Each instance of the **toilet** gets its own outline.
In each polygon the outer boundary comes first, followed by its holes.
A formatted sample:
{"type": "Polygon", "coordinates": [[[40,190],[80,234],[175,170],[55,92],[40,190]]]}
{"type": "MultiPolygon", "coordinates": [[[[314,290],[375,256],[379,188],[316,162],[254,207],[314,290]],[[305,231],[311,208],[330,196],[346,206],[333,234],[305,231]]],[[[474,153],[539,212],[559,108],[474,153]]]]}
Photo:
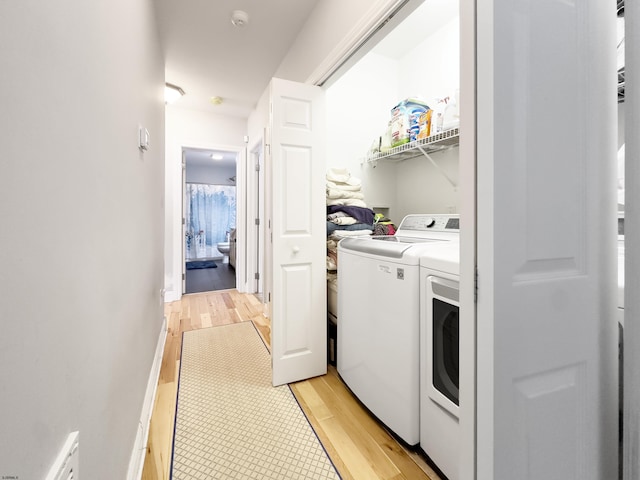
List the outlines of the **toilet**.
{"type": "Polygon", "coordinates": [[[220,242],[218,243],[217,244],[217,248],[223,255],[228,256],[230,249],[230,242],[220,242]]]}
{"type": "Polygon", "coordinates": [[[223,258],[222,263],[225,264],[229,262],[230,242],[221,242],[217,243],[217,249],[218,249],[221,254],[222,252],[223,258]]]}

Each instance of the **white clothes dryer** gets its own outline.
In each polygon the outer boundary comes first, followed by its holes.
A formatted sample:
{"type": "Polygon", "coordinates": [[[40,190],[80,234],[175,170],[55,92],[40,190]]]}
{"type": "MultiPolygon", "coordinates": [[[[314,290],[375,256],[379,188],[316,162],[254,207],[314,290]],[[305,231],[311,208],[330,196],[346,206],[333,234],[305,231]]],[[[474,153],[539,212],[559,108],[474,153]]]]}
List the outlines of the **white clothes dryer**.
{"type": "Polygon", "coordinates": [[[416,445],[420,440],[419,401],[419,361],[420,259],[432,246],[457,240],[459,236],[459,215],[408,215],[403,220],[394,236],[344,238],[338,245],[338,344],[337,369],[342,379],[359,400],[388,428],[409,445],[416,445]]]}
{"type": "Polygon", "coordinates": [[[459,396],[460,387],[459,380],[459,364],[460,360],[459,347],[459,242],[451,242],[446,245],[435,246],[422,257],[420,265],[421,298],[420,331],[421,382],[420,405],[420,446],[423,450],[449,480],[459,480],[460,431],[459,422],[460,415],[459,396]]]}

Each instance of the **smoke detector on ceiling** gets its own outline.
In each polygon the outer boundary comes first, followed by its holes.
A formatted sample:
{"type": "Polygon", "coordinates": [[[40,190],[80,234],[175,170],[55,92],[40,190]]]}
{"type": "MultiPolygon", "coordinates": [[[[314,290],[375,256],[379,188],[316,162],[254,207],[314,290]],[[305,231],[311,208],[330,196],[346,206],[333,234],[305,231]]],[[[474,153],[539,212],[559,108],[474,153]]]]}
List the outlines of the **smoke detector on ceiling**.
{"type": "Polygon", "coordinates": [[[231,19],[231,23],[235,26],[239,28],[243,27],[249,22],[249,18],[248,14],[244,11],[240,10],[235,10],[232,14],[231,19]]]}

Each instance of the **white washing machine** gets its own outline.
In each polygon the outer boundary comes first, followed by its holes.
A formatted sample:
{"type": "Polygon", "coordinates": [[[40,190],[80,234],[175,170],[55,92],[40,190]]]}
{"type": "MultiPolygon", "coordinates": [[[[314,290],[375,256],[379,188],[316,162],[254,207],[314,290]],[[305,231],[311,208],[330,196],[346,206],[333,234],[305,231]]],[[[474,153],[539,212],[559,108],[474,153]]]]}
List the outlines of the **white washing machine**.
{"type": "Polygon", "coordinates": [[[459,480],[460,437],[459,376],[459,242],[450,242],[449,244],[436,246],[428,251],[422,258],[420,264],[421,299],[420,318],[420,356],[421,360],[420,401],[420,446],[423,450],[449,480],[459,480]]]}
{"type": "Polygon", "coordinates": [[[456,241],[459,237],[459,215],[408,215],[403,220],[394,236],[348,238],[341,240],[338,246],[338,342],[337,369],[344,382],[364,405],[388,428],[409,445],[416,445],[420,440],[419,401],[420,378],[419,373],[420,259],[434,245],[456,241]]]}

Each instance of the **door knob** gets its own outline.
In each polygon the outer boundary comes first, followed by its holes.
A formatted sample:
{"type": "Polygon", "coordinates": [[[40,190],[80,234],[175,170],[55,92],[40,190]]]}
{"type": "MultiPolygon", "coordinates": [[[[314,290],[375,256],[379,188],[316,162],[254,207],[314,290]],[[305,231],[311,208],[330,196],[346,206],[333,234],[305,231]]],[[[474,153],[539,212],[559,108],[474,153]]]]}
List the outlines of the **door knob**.
{"type": "Polygon", "coordinates": [[[297,246],[293,246],[292,250],[294,254],[299,252],[300,250],[301,249],[297,246]]]}

